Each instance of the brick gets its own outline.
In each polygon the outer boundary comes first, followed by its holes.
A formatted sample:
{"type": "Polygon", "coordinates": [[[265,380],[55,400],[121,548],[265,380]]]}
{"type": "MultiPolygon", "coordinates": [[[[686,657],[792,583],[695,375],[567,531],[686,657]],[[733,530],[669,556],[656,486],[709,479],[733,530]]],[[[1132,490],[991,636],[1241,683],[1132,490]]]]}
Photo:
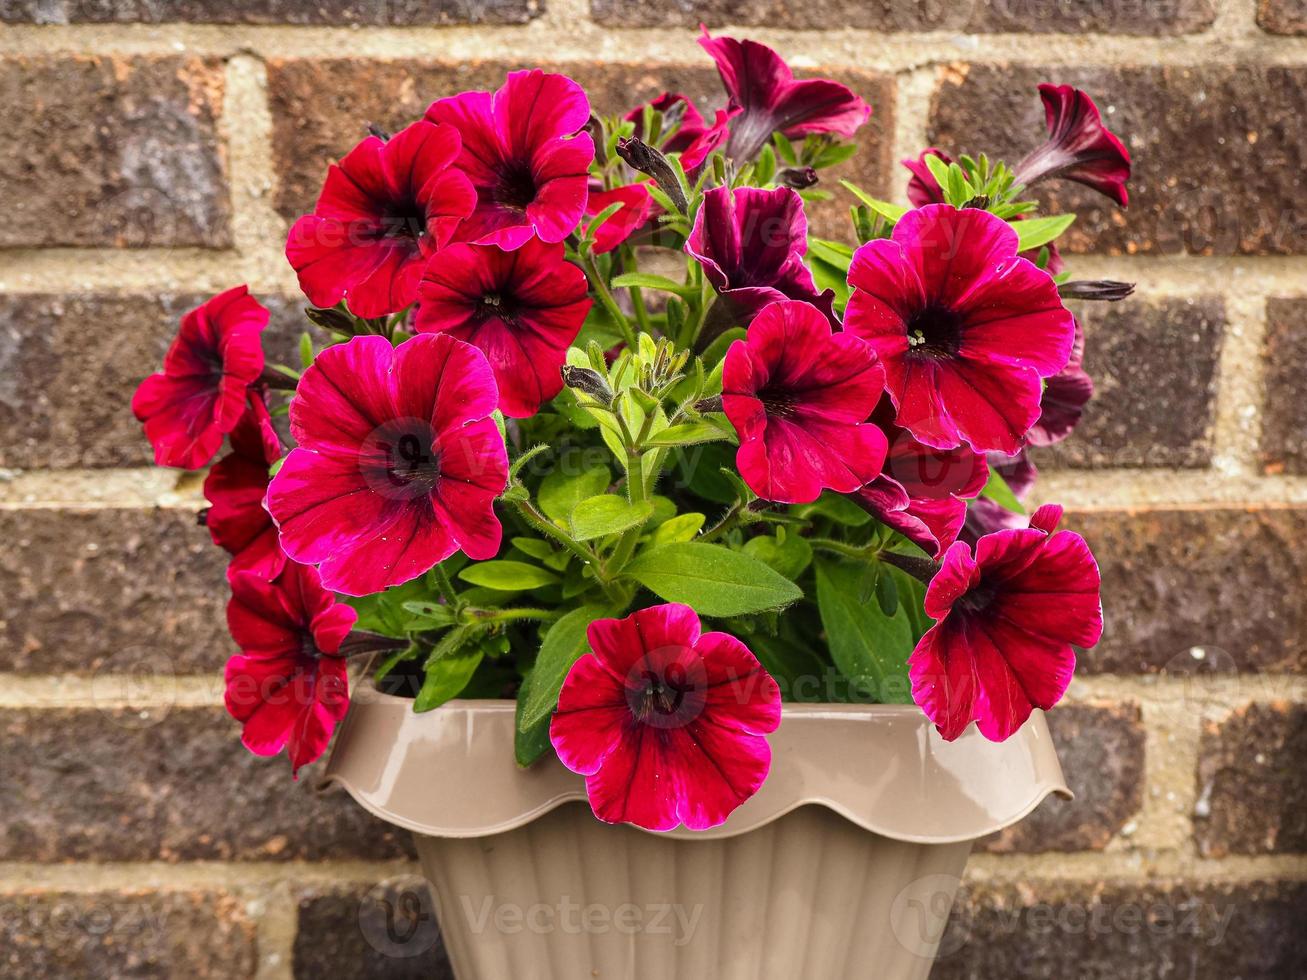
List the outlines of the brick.
{"type": "Polygon", "coordinates": [[[0,724],[0,756],[9,760],[0,775],[6,805],[0,816],[0,861],[124,861],[390,859],[411,855],[410,836],[375,819],[342,792],[321,795],[314,789],[320,765],[304,770],[294,782],[286,756],[270,759],[253,756],[240,743],[240,726],[220,708],[157,708],[146,711],[93,709],[9,710],[0,724]]]}
{"type": "Polygon", "coordinates": [[[1299,204],[1307,185],[1302,140],[1284,120],[1299,118],[1307,108],[1307,68],[1252,64],[1195,66],[1077,67],[987,66],[956,64],[943,71],[941,87],[934,100],[928,130],[930,142],[954,154],[985,152],[1014,163],[1043,140],[1046,130],[1036,84],[1045,81],[1077,85],[1093,96],[1111,129],[1124,140],[1134,159],[1130,210],[1122,211],[1106,198],[1076,184],[1054,181],[1042,186],[1036,196],[1055,212],[1076,211],[1081,217],[1064,238],[1069,250],[1083,252],[1227,255],[1236,254],[1301,254],[1307,251],[1307,224],[1299,204]]]}
{"type": "Polygon", "coordinates": [[[1301,672],[1307,664],[1307,552],[1300,546],[1307,532],[1307,507],[1251,506],[1242,509],[1208,506],[1169,509],[1089,510],[1068,513],[1067,526],[1084,534],[1102,570],[1105,629],[1099,645],[1079,656],[1079,670],[1086,673],[1191,672],[1195,667],[1218,672],[1301,672]]]}
{"type": "Polygon", "coordinates": [[[238,4],[225,0],[168,0],[167,4],[151,0],[0,0],[0,21],[15,23],[61,24],[76,23],[150,23],[183,22],[233,24],[273,24],[359,26],[409,26],[459,24],[523,24],[542,14],[546,0],[242,0],[238,4]]]}
{"type": "Polygon", "coordinates": [[[1084,980],[1234,980],[1296,980],[1307,970],[1307,933],[1300,927],[1307,908],[1307,884],[1300,881],[1262,881],[1205,883],[1177,881],[1057,883],[1034,880],[1008,886],[962,886],[931,980],[991,980],[998,977],[1075,977],[1084,980]]]}
{"type": "Polygon", "coordinates": [[[253,977],[257,964],[255,927],[238,899],[223,891],[153,893],[134,889],[85,893],[21,892],[0,895],[0,980],[28,980],[35,977],[78,978],[82,980],[164,980],[180,976],[224,980],[253,977]]]}
{"type": "Polygon", "coordinates": [[[1307,299],[1271,299],[1267,305],[1268,330],[1264,350],[1265,378],[1263,388],[1265,392],[1261,452],[1262,463],[1268,473],[1307,474],[1307,402],[1299,395],[1301,379],[1307,370],[1307,299]]]}
{"type": "Polygon", "coordinates": [[[1221,858],[1230,854],[1307,853],[1307,776],[1302,763],[1307,754],[1307,706],[1277,702],[1246,705],[1221,722],[1205,721],[1200,748],[1197,778],[1199,802],[1195,816],[1195,837],[1202,855],[1221,858]]]}
{"type": "Polygon", "coordinates": [[[299,894],[297,930],[293,950],[293,976],[307,980],[328,976],[336,980],[454,980],[454,974],[442,944],[427,883],[422,877],[408,875],[382,881],[371,889],[307,890],[299,894]]]}
{"type": "Polygon", "coordinates": [[[1263,29],[1271,33],[1295,35],[1307,34],[1307,0],[1259,0],[1257,22],[1263,29]]]}
{"type": "Polygon", "coordinates": [[[1132,299],[1116,304],[1085,302],[1075,310],[1086,329],[1086,369],[1095,381],[1096,392],[1075,432],[1065,441],[1047,450],[1036,450],[1033,455],[1039,466],[1086,468],[1142,467],[1203,467],[1210,464],[1218,365],[1225,323],[1224,303],[1217,296],[1191,299],[1147,302],[1132,299]]]}
{"type": "MultiPolygon", "coordinates": [[[[276,206],[289,219],[312,208],[329,164],[343,155],[364,133],[369,121],[392,131],[421,116],[431,101],[466,89],[497,89],[506,72],[539,63],[478,62],[450,63],[405,60],[361,62],[316,60],[275,60],[269,63],[269,95],[274,121],[274,157],[279,176],[276,206]]],[[[854,158],[823,173],[823,183],[837,191],[836,198],[815,208],[814,233],[848,240],[848,208],[853,199],[837,185],[840,178],[848,178],[871,192],[884,194],[891,161],[894,103],[894,80],[876,73],[842,70],[829,73],[873,104],[873,117],[859,134],[860,152],[854,158]]],[[[597,112],[620,113],[667,90],[683,91],[705,111],[723,104],[724,94],[712,65],[621,65],[575,62],[544,66],[571,75],[587,89],[597,112]]],[[[815,68],[803,74],[823,74],[815,68]]]]}
{"type": "Polygon", "coordinates": [[[1047,713],[1047,720],[1074,798],[1072,802],[1049,796],[1028,818],[986,840],[981,849],[994,853],[1066,852],[1104,849],[1141,808],[1145,762],[1145,735],[1139,705],[1133,703],[1116,705],[1064,704],[1047,713]]]}
{"type": "Polygon", "coordinates": [[[0,209],[7,217],[0,231],[0,247],[98,246],[229,246],[231,218],[225,152],[217,134],[225,84],[221,61],[209,58],[32,55],[0,59],[0,132],[6,134],[0,148],[0,209]]]}
{"type": "Polygon", "coordinates": [[[829,5],[790,0],[591,0],[592,17],[602,25],[617,27],[696,27],[700,22],[713,26],[741,26],[793,29],[828,29],[833,26],[888,32],[946,30],[965,33],[1070,33],[1109,32],[1117,34],[1166,35],[1199,31],[1211,26],[1215,13],[1211,0],[1172,0],[1162,3],[1147,3],[1142,0],[1106,3],[1101,0],[975,0],[965,3],[921,3],[914,0],[840,0],[829,5]]]}

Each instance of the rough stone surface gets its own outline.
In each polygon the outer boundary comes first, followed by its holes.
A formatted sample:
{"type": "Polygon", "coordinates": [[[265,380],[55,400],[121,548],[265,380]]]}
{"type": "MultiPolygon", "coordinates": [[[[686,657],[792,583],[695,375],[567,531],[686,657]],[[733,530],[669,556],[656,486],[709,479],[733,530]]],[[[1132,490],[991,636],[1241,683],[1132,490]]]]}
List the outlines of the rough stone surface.
{"type": "Polygon", "coordinates": [[[1257,22],[1265,30],[1272,33],[1294,35],[1307,34],[1307,0],[1259,0],[1257,22]]]}
{"type": "Polygon", "coordinates": [[[1060,883],[1033,880],[1019,885],[962,887],[931,980],[993,980],[997,978],[1074,978],[1085,980],[1298,980],[1307,970],[1307,933],[1300,927],[1307,909],[1307,883],[1268,881],[1204,883],[1177,881],[1060,883]]]}
{"type": "Polygon", "coordinates": [[[831,4],[804,3],[799,0],[591,0],[592,16],[601,24],[617,27],[696,26],[701,22],[713,26],[737,25],[792,29],[825,29],[833,25],[884,32],[923,31],[1046,33],[1108,32],[1118,34],[1166,35],[1198,31],[1210,26],[1215,16],[1211,0],[1170,0],[1162,3],[1130,2],[1105,3],[1100,0],[971,0],[957,3],[922,3],[917,0],[840,0],[831,4]]]}
{"type": "Polygon", "coordinates": [[[1028,818],[986,840],[982,849],[996,853],[1102,850],[1138,812],[1142,804],[1145,757],[1145,735],[1140,707],[1136,704],[1104,705],[1062,704],[1046,714],[1074,800],[1068,801],[1050,795],[1028,818]]]}
{"type": "Polygon", "coordinates": [[[1195,816],[1195,834],[1202,855],[1221,858],[1229,854],[1307,853],[1307,732],[1307,706],[1275,702],[1250,704],[1221,722],[1205,722],[1198,763],[1198,807],[1195,816]]]}
{"type": "MultiPolygon", "coordinates": [[[[507,72],[527,65],[495,61],[453,64],[402,60],[357,62],[295,59],[269,63],[269,95],[274,117],[274,155],[279,178],[276,205],[288,219],[312,209],[328,167],[364,135],[370,122],[392,131],[419,117],[433,100],[468,89],[497,89],[507,72]]],[[[884,75],[848,70],[822,71],[813,68],[800,74],[826,74],[849,86],[873,106],[873,116],[857,137],[861,149],[853,159],[823,172],[823,184],[834,190],[835,198],[814,208],[813,231],[821,235],[848,239],[848,208],[854,199],[838,186],[838,178],[849,179],[873,193],[885,194],[889,170],[894,109],[894,80],[884,75]]],[[[681,65],[609,64],[574,62],[544,66],[570,75],[585,87],[597,112],[619,113],[651,99],[664,90],[680,91],[692,97],[704,112],[725,103],[719,79],[705,56],[704,64],[681,65]]]]}
{"type": "Polygon", "coordinates": [[[196,23],[399,26],[482,23],[497,24],[526,23],[543,12],[546,0],[237,0],[81,0],[0,0],[0,21],[37,24],[198,22],[196,23]]]}
{"type": "Polygon", "coordinates": [[[1262,442],[1262,463],[1268,473],[1307,474],[1307,400],[1302,397],[1302,380],[1307,371],[1307,299],[1271,299],[1267,305],[1268,330],[1264,353],[1265,370],[1262,442]]]}
{"type": "Polygon", "coordinates": [[[87,980],[167,980],[178,977],[235,980],[253,977],[257,963],[255,927],[238,899],[224,891],[159,893],[122,890],[85,893],[19,892],[0,895],[0,980],[31,980],[36,977],[87,980]]]}
{"type": "Polygon", "coordinates": [[[1063,239],[1071,251],[1220,255],[1243,254],[1301,254],[1307,251],[1307,222],[1300,204],[1307,181],[1307,148],[1295,125],[1307,108],[1307,69],[1252,63],[1201,66],[1099,67],[1046,67],[956,64],[942,69],[942,87],[934,101],[927,135],[931,143],[954,154],[986,152],[1014,163],[1043,141],[1047,131],[1036,84],[1047,81],[1077,85],[1093,96],[1109,127],[1123,139],[1134,159],[1130,209],[1122,212],[1108,199],[1075,183],[1051,182],[1037,194],[1054,212],[1077,211],[1081,217],[1063,239]]]}
{"type": "Polygon", "coordinates": [[[1038,465],[1095,468],[1130,467],[1205,467],[1210,461],[1217,381],[1216,376],[1225,322],[1224,304],[1218,296],[1192,299],[1145,302],[1131,299],[1119,304],[1088,302],[1073,304],[1086,330],[1086,369],[1095,382],[1095,395],[1073,435],[1056,446],[1033,454],[1038,465]]]}
{"type": "Polygon", "coordinates": [[[219,708],[154,708],[145,711],[93,709],[9,710],[0,722],[0,757],[8,760],[0,775],[6,805],[0,813],[0,861],[124,861],[389,859],[411,855],[409,835],[373,818],[343,793],[318,794],[314,788],[321,764],[301,771],[299,780],[293,783],[287,758],[264,759],[251,754],[240,743],[240,726],[219,708]]]}
{"type": "Polygon", "coordinates": [[[316,980],[329,975],[334,980],[455,980],[441,941],[427,882],[414,874],[386,880],[367,890],[305,891],[299,897],[298,926],[293,951],[293,969],[296,980],[316,980]]]}
{"type": "Polygon", "coordinates": [[[1102,570],[1105,629],[1099,645],[1080,656],[1078,670],[1089,673],[1169,672],[1175,674],[1206,673],[1301,672],[1307,664],[1307,556],[1301,544],[1307,534],[1307,508],[1274,505],[1239,508],[1197,506],[1189,508],[1075,511],[1067,515],[1066,526],[1083,533],[1095,554],[1102,570]]]}
{"type": "Polygon", "coordinates": [[[0,58],[0,132],[6,134],[0,150],[0,210],[6,217],[0,228],[0,247],[99,246],[111,247],[228,246],[231,240],[226,155],[217,133],[225,88],[221,61],[199,58],[35,55],[0,58]]]}

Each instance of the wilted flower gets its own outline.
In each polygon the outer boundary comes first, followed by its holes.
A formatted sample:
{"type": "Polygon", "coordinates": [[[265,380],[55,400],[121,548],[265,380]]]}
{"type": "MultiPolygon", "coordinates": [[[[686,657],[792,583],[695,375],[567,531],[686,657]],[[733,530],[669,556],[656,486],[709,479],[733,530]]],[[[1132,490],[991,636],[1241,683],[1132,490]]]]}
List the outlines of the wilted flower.
{"type": "Polygon", "coordinates": [[[1131,156],[1121,140],[1103,126],[1099,109],[1086,93],[1071,86],[1043,83],[1038,88],[1045,108],[1049,137],[1048,141],[1028,155],[1016,168],[1015,182],[1029,186],[1044,179],[1058,178],[1082,183],[1112,199],[1123,208],[1128,205],[1127,181],[1131,171],[1131,156]]]}

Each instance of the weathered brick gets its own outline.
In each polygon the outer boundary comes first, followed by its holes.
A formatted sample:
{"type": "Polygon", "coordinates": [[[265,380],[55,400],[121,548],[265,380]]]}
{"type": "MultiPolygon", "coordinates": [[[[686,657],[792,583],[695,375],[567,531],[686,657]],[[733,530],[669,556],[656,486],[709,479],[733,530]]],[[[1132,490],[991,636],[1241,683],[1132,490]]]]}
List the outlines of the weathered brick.
{"type": "MultiPolygon", "coordinates": [[[[343,155],[364,133],[369,121],[392,130],[420,117],[432,100],[468,89],[495,89],[501,85],[506,72],[530,65],[493,61],[452,64],[428,61],[281,60],[269,64],[269,95],[274,117],[274,155],[279,177],[276,206],[289,219],[312,208],[329,164],[343,155]]],[[[848,207],[853,199],[838,187],[837,179],[848,178],[873,193],[885,193],[890,160],[894,105],[894,81],[877,73],[841,70],[829,74],[855,90],[874,106],[871,119],[858,136],[860,151],[853,159],[823,173],[823,182],[837,191],[836,199],[817,206],[813,223],[816,234],[848,239],[848,207]]],[[[571,75],[586,88],[597,111],[615,114],[648,100],[665,90],[681,91],[693,98],[703,111],[723,105],[724,97],[717,74],[705,58],[704,65],[623,65],[576,62],[544,66],[571,75]]],[[[822,74],[816,68],[802,74],[822,74]]]]}
{"type": "Polygon", "coordinates": [[[202,58],[32,55],[0,58],[0,209],[7,217],[0,230],[0,247],[95,246],[226,246],[230,244],[230,209],[225,152],[217,134],[225,84],[220,60],[202,58]]]}
{"type": "Polygon", "coordinates": [[[1263,465],[1268,473],[1307,474],[1307,401],[1301,397],[1301,380],[1307,369],[1307,299],[1271,299],[1267,305],[1268,331],[1264,349],[1265,379],[1263,387],[1265,394],[1261,452],[1263,465]]]}
{"type": "Polygon", "coordinates": [[[1221,722],[1205,722],[1200,748],[1197,778],[1199,802],[1195,819],[1195,834],[1201,853],[1209,857],[1222,857],[1230,854],[1307,853],[1307,772],[1302,761],[1307,757],[1307,706],[1275,702],[1253,704],[1240,709],[1221,722]]]}
{"type": "Polygon", "coordinates": [[[144,711],[94,709],[8,710],[0,724],[0,756],[8,760],[0,775],[6,805],[0,813],[0,861],[384,859],[411,855],[409,835],[375,819],[340,791],[324,795],[314,790],[318,766],[304,770],[293,783],[287,758],[264,759],[250,754],[240,743],[240,726],[220,708],[154,708],[144,711]]]}
{"type": "Polygon", "coordinates": [[[1307,933],[1300,927],[1307,909],[1307,884],[1297,880],[1205,883],[1176,881],[1062,883],[1033,881],[1010,886],[962,886],[931,980],[992,980],[996,978],[1074,977],[1083,980],[1235,980],[1297,980],[1307,969],[1307,933]]]}
{"type": "Polygon", "coordinates": [[[923,3],[916,0],[842,0],[828,4],[805,3],[796,0],[591,0],[592,15],[597,22],[613,27],[696,26],[701,22],[713,26],[737,25],[792,29],[827,29],[834,25],[885,32],[946,30],[967,33],[1066,33],[1109,32],[1117,34],[1166,35],[1199,31],[1211,25],[1215,14],[1211,0],[1170,0],[1160,3],[1133,0],[1105,3],[1100,0],[975,0],[961,3],[923,3]]]}
{"type": "Polygon", "coordinates": [[[19,23],[61,24],[74,23],[150,23],[183,22],[234,24],[288,24],[311,25],[407,26],[480,23],[501,24],[528,22],[543,12],[546,0],[245,0],[235,3],[225,0],[107,0],[0,0],[0,21],[19,23]]]}
{"type": "Polygon", "coordinates": [[[1086,369],[1095,381],[1096,393],[1076,430],[1067,440],[1050,449],[1035,451],[1034,458],[1039,465],[1087,468],[1134,467],[1205,467],[1210,461],[1217,369],[1225,323],[1224,303],[1216,296],[1192,299],[1149,302],[1131,299],[1117,304],[1083,302],[1075,311],[1086,329],[1086,369]]]}
{"type": "Polygon", "coordinates": [[[1259,0],[1257,22],[1265,30],[1272,33],[1294,35],[1307,33],[1307,0],[1259,0]]]}
{"type": "Polygon", "coordinates": [[[223,891],[154,893],[134,890],[75,893],[23,891],[0,895],[0,980],[29,980],[40,977],[86,980],[148,980],[184,977],[231,980],[253,977],[257,964],[255,927],[238,899],[223,891]]]}
{"type": "Polygon", "coordinates": [[[1284,506],[1251,506],[1244,508],[1197,506],[1176,509],[1088,510],[1068,513],[1067,525],[1085,535],[1102,569],[1105,629],[1099,645],[1081,655],[1078,668],[1085,673],[1186,672],[1195,668],[1195,651],[1209,670],[1248,672],[1302,672],[1307,662],[1307,554],[1300,544],[1307,534],[1307,508],[1284,506]]]}
{"type": "Polygon", "coordinates": [[[415,874],[385,880],[371,889],[307,890],[299,894],[298,923],[293,952],[293,976],[310,980],[326,976],[342,980],[455,980],[442,943],[426,881],[415,874]]]}
{"type": "Polygon", "coordinates": [[[1047,719],[1070,787],[1076,798],[1071,801],[1049,796],[1027,819],[991,837],[982,845],[984,850],[997,853],[1102,850],[1140,809],[1142,802],[1145,756],[1145,735],[1139,706],[1133,703],[1117,705],[1064,704],[1047,713],[1047,719]]]}
{"type": "Polygon", "coordinates": [[[1248,63],[1203,66],[1061,67],[955,65],[947,69],[933,104],[928,132],[931,143],[954,154],[987,152],[1013,163],[1041,142],[1045,135],[1044,112],[1035,87],[1042,81],[1074,84],[1093,96],[1111,129],[1123,138],[1134,159],[1130,209],[1123,212],[1101,195],[1070,182],[1049,182],[1037,195],[1054,211],[1077,211],[1081,217],[1064,238],[1069,250],[1111,253],[1300,254],[1307,251],[1307,224],[1300,204],[1307,181],[1307,147],[1291,122],[1307,112],[1307,68],[1248,63]]]}

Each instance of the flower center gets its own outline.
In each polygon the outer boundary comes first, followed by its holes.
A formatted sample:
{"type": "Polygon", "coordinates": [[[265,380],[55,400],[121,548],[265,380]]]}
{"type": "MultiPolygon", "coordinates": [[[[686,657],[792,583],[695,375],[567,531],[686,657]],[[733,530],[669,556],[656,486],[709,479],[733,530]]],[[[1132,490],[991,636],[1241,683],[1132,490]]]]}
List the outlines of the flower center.
{"type": "Polygon", "coordinates": [[[924,358],[950,358],[957,354],[961,345],[963,318],[957,312],[940,305],[930,305],[914,314],[906,327],[910,354],[924,358]]]}
{"type": "Polygon", "coordinates": [[[999,595],[999,590],[995,584],[987,583],[983,578],[979,583],[963,595],[955,604],[956,608],[967,614],[979,614],[988,609],[999,595]]]}
{"type": "Polygon", "coordinates": [[[481,296],[479,305],[476,312],[479,320],[496,319],[511,321],[515,318],[515,311],[516,305],[512,297],[499,293],[486,293],[481,296]]]}
{"type": "Polygon", "coordinates": [[[767,414],[770,416],[787,419],[797,415],[797,400],[791,391],[780,389],[764,389],[758,392],[757,397],[763,404],[767,414]]]}
{"type": "Polygon", "coordinates": [[[513,210],[522,211],[535,200],[537,190],[534,178],[529,168],[522,164],[513,163],[505,166],[499,173],[499,181],[493,192],[493,200],[501,206],[513,210]]]}
{"type": "Polygon", "coordinates": [[[421,239],[426,232],[426,211],[416,202],[398,202],[384,212],[381,220],[382,228],[382,237],[390,239],[405,239],[416,240],[421,239]]]}
{"type": "Polygon", "coordinates": [[[687,691],[666,679],[655,676],[651,672],[646,675],[647,683],[635,700],[633,711],[637,720],[648,723],[652,718],[665,720],[674,717],[680,710],[684,702],[687,691]]]}
{"type": "Polygon", "coordinates": [[[439,459],[430,445],[416,434],[407,432],[399,435],[393,442],[387,455],[387,476],[392,485],[398,488],[431,492],[440,476],[439,459]]]}

